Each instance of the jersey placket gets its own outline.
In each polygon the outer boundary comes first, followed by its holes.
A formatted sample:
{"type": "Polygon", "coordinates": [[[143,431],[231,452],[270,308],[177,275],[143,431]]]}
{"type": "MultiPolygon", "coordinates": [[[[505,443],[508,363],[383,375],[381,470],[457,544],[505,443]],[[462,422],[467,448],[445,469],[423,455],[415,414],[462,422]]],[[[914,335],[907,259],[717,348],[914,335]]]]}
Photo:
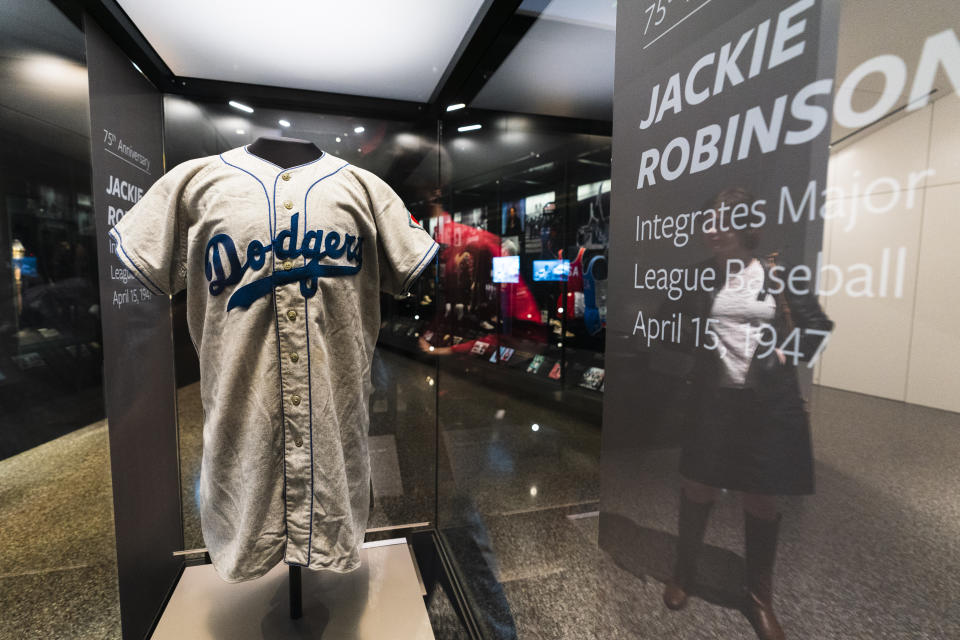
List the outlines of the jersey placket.
{"type": "MultiPolygon", "coordinates": [[[[281,375],[285,468],[284,496],[287,535],[285,561],[290,564],[308,565],[311,532],[312,486],[311,418],[307,345],[308,320],[298,280],[275,286],[277,308],[279,365],[281,375]]],[[[304,201],[297,191],[298,178],[288,171],[281,174],[275,182],[274,199],[276,247],[292,248],[302,246],[303,228],[298,203],[304,201]],[[284,230],[290,234],[289,240],[279,241],[284,230]]],[[[274,271],[279,275],[304,265],[303,258],[278,249],[274,261],[274,271]]]]}

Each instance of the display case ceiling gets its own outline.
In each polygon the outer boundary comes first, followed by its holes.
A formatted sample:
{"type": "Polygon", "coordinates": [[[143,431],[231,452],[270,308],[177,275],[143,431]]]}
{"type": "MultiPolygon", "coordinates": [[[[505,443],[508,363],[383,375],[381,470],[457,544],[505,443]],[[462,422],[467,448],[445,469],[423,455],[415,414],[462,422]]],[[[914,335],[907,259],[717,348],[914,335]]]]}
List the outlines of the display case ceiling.
{"type": "Polygon", "coordinates": [[[611,120],[616,6],[614,0],[418,0],[403,1],[369,0],[354,4],[304,0],[237,0],[231,3],[189,0],[98,0],[103,10],[96,15],[124,29],[150,68],[143,67],[152,80],[181,93],[223,93],[225,86],[203,85],[197,82],[231,83],[238,89],[257,87],[318,92],[327,96],[394,101],[394,105],[434,104],[442,108],[455,103],[486,109],[604,122],[611,120]]]}
{"type": "Polygon", "coordinates": [[[517,13],[537,19],[478,93],[472,104],[476,107],[526,113],[612,121],[616,14],[616,3],[612,0],[524,0],[517,13]]]}
{"type": "Polygon", "coordinates": [[[249,0],[215,1],[179,0],[116,0],[173,73],[178,76],[420,102],[428,102],[459,53],[477,19],[490,0],[404,0],[366,0],[362,2],[332,2],[328,0],[249,0]]]}

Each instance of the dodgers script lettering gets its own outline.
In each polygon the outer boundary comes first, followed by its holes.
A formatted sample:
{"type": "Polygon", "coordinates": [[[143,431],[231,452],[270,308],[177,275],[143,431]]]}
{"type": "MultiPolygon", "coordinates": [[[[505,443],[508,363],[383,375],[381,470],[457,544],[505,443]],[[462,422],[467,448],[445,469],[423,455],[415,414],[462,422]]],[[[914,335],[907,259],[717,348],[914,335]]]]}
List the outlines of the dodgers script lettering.
{"type": "Polygon", "coordinates": [[[276,286],[299,281],[301,294],[306,298],[312,298],[317,290],[318,277],[343,277],[357,274],[361,270],[363,238],[346,233],[342,235],[336,231],[312,230],[305,232],[302,244],[297,245],[299,213],[291,215],[289,230],[281,231],[272,243],[266,245],[254,239],[246,247],[246,261],[241,263],[234,241],[227,233],[219,233],[210,238],[205,250],[205,273],[211,295],[217,296],[240,281],[248,269],[259,271],[265,265],[267,253],[273,252],[277,260],[294,259],[303,256],[307,261],[304,266],[284,271],[278,271],[238,288],[229,299],[227,311],[236,307],[247,308],[257,299],[269,294],[276,286]],[[345,254],[348,264],[319,264],[323,258],[341,259],[345,254]]]}

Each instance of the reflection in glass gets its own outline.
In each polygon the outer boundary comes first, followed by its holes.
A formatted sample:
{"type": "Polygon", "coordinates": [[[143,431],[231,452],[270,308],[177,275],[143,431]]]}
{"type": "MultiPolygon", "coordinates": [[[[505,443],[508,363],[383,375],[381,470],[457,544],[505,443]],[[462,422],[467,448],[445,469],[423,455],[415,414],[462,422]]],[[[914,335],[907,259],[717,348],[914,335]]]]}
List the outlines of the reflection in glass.
{"type": "Polygon", "coordinates": [[[699,269],[713,269],[722,283],[715,292],[702,289],[686,296],[658,317],[692,318],[686,330],[693,362],[689,376],[693,409],[688,413],[679,469],[684,479],[678,525],[677,553],[672,577],[664,592],[664,603],[671,609],[682,609],[695,582],[697,562],[711,508],[722,488],[742,493],[745,522],[747,598],[745,612],[761,638],[783,638],[783,632],[773,610],[773,572],[780,522],[775,496],[813,493],[813,459],[809,421],[799,389],[796,366],[820,355],[820,345],[833,326],[812,294],[799,295],[779,277],[785,269],[774,256],[756,256],[761,229],[744,225],[739,231],[731,223],[731,217],[754,210],[756,200],[746,189],[736,188],[723,191],[703,209],[714,218],[714,224],[705,228],[705,239],[713,258],[699,269]]]}

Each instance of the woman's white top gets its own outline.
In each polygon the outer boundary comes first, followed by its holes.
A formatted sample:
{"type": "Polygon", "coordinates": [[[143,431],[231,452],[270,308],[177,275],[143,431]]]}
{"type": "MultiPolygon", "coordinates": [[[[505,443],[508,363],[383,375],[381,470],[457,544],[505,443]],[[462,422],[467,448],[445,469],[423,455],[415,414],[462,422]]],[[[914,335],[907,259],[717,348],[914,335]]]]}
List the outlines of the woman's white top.
{"type": "MultiPolygon", "coordinates": [[[[727,281],[715,297],[710,315],[713,321],[710,328],[717,334],[719,342],[718,351],[720,363],[720,387],[741,388],[753,386],[747,378],[750,365],[759,343],[761,325],[772,321],[775,314],[775,301],[773,296],[768,294],[758,301],[758,295],[763,287],[764,271],[759,261],[754,259],[742,271],[730,275],[727,281]]],[[[707,345],[712,341],[707,336],[707,345]]],[[[771,353],[770,357],[777,357],[771,353]]]]}

